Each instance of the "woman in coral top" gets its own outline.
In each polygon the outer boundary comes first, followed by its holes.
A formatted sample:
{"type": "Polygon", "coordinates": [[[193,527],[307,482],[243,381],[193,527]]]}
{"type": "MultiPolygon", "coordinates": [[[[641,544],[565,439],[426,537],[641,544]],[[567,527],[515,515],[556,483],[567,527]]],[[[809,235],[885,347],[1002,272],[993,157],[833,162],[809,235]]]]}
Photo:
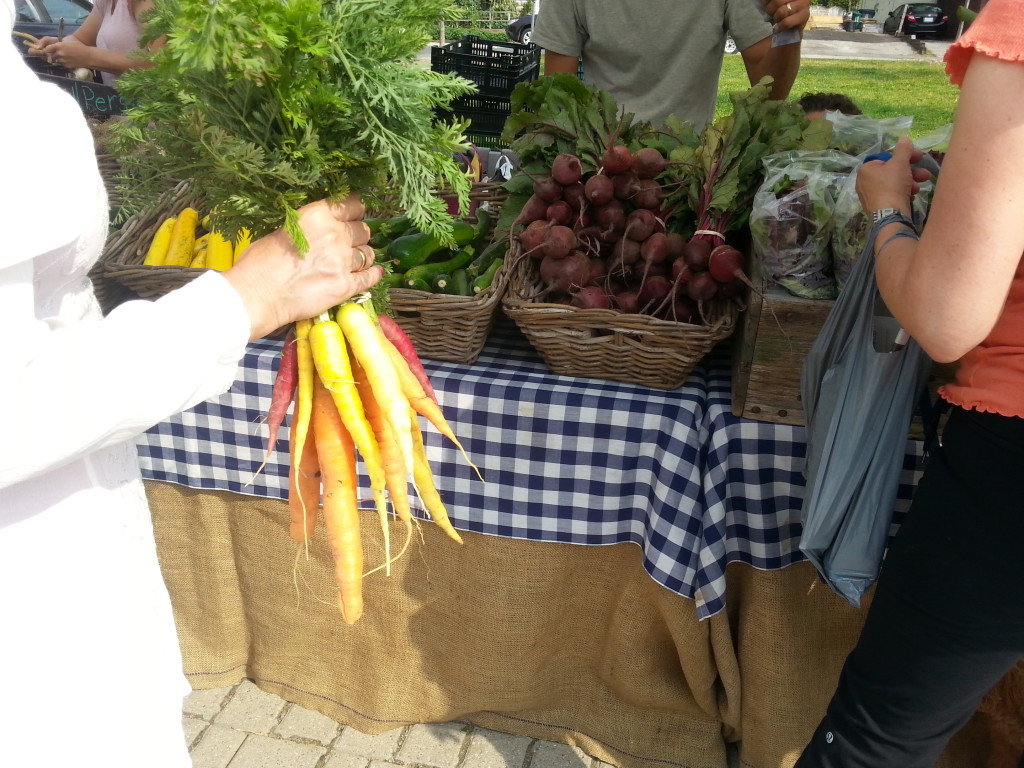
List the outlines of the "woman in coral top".
{"type": "Polygon", "coordinates": [[[933,765],[950,738],[968,721],[983,697],[1024,654],[1024,361],[1024,1],[991,0],[946,57],[947,73],[962,88],[952,138],[939,176],[930,215],[919,239],[904,224],[920,175],[909,167],[916,154],[904,138],[888,163],[877,161],[862,166],[857,187],[864,207],[886,221],[875,243],[877,281],[884,301],[904,327],[937,362],[960,361],[957,378],[940,393],[953,406],[940,446],[928,463],[908,515],[887,553],[859,642],[847,660],[828,710],[797,764],[798,768],[925,768],[933,765]]]}

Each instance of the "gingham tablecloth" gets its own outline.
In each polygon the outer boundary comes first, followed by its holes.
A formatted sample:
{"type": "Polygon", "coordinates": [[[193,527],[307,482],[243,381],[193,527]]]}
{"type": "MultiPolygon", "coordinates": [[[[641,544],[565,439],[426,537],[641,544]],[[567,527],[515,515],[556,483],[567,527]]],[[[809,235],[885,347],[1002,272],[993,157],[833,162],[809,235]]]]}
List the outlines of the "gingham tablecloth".
{"type": "MultiPolygon", "coordinates": [[[[729,350],[723,346],[697,365],[682,388],[669,392],[616,382],[553,375],[511,322],[501,321],[474,366],[424,361],[448,422],[486,479],[482,484],[457,450],[430,427],[423,427],[428,457],[454,526],[460,530],[541,541],[601,546],[631,541],[642,548],[644,568],[660,585],[694,600],[702,619],[725,607],[725,567],[736,560],[760,569],[778,569],[804,559],[798,548],[805,444],[802,428],[740,419],[731,415],[729,350]]],[[[231,390],[150,429],[137,442],[144,478],[278,499],[287,498],[287,420],[268,464],[256,475],[266,451],[265,417],[281,342],[263,339],[250,345],[231,390]]],[[[909,440],[896,522],[909,503],[922,445],[909,440]]]]}

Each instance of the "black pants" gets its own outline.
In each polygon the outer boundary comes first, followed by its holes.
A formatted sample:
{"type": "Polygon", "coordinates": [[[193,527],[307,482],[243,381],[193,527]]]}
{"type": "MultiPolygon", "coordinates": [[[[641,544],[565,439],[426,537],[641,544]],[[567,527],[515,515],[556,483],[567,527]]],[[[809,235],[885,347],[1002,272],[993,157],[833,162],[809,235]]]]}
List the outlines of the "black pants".
{"type": "Polygon", "coordinates": [[[930,768],[953,735],[969,720],[986,692],[1024,656],[1024,420],[954,409],[945,429],[942,447],[931,457],[917,489],[911,509],[887,553],[859,642],[846,660],[832,703],[795,768],[930,768]]]}

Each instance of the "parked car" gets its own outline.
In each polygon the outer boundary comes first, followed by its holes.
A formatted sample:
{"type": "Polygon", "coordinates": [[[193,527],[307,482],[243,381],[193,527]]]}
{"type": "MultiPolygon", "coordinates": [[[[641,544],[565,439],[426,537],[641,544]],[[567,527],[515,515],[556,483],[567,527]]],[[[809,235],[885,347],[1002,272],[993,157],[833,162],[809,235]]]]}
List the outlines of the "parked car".
{"type": "Polygon", "coordinates": [[[528,44],[532,42],[532,30],[534,17],[531,13],[511,19],[506,29],[506,33],[511,41],[519,43],[528,44]]]}
{"type": "MultiPolygon", "coordinates": [[[[19,33],[37,38],[48,36],[57,36],[60,30],[60,20],[64,20],[63,33],[67,35],[75,31],[86,19],[92,8],[92,0],[15,0],[16,17],[13,31],[19,33]]],[[[19,34],[13,36],[16,47],[23,52],[23,57],[34,71],[45,74],[67,75],[67,69],[47,64],[41,57],[26,55],[27,40],[19,34]]]]}
{"type": "Polygon", "coordinates": [[[64,33],[69,34],[78,28],[85,20],[92,8],[91,0],[15,0],[16,15],[14,31],[31,35],[38,38],[57,35],[61,17],[64,19],[64,33]]]}
{"type": "Polygon", "coordinates": [[[923,3],[912,3],[898,6],[889,13],[883,24],[882,29],[884,33],[894,35],[899,34],[920,36],[925,35],[936,36],[944,30],[948,17],[940,6],[923,3]],[[899,28],[902,19],[902,30],[899,28]]]}

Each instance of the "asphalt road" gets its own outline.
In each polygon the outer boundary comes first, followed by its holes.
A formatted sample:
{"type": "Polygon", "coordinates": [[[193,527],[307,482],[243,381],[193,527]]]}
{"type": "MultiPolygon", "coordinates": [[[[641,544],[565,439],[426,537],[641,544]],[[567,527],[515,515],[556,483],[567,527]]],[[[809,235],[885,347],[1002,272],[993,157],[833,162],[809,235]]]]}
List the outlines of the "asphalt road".
{"type": "Polygon", "coordinates": [[[806,58],[869,60],[900,60],[941,61],[951,41],[943,40],[900,38],[876,32],[847,32],[840,29],[818,28],[806,31],[801,47],[801,57],[806,58]]]}

